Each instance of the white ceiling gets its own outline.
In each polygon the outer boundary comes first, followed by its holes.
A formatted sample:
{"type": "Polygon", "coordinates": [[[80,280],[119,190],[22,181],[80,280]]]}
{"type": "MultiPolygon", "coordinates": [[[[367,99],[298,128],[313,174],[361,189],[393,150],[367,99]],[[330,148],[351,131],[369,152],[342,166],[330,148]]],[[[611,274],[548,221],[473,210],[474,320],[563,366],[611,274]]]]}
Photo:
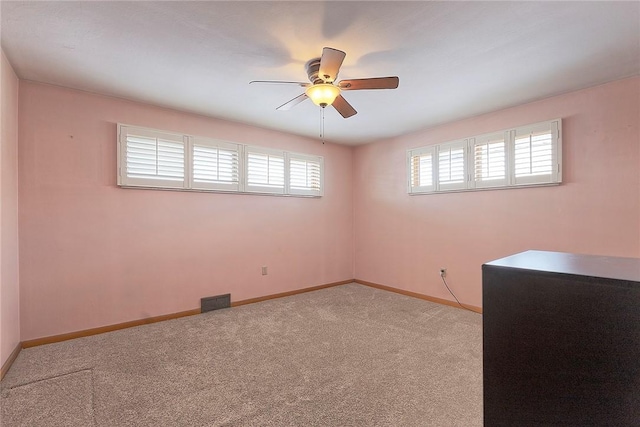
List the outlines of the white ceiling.
{"type": "Polygon", "coordinates": [[[332,108],[326,109],[326,140],[354,145],[389,137],[617,79],[640,74],[640,2],[195,2],[1,1],[2,47],[20,78],[130,99],[317,138],[320,125],[320,108],[307,101],[288,111],[275,111],[276,107],[303,92],[298,86],[270,85],[248,85],[249,80],[285,80],[306,81],[305,61],[319,56],[324,45],[346,51],[347,55],[338,79],[398,75],[401,83],[397,90],[344,92],[344,96],[358,111],[358,115],[345,120],[332,108]]]}

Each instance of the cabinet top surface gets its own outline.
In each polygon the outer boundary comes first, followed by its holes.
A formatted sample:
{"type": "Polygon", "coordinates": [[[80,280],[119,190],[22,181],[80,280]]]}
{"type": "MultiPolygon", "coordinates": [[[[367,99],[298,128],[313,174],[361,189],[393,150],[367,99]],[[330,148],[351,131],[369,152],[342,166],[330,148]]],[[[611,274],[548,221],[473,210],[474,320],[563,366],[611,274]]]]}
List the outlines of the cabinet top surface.
{"type": "Polygon", "coordinates": [[[492,266],[576,275],[640,282],[640,258],[628,258],[574,254],[568,253],[530,250],[486,263],[485,266],[492,266]]]}

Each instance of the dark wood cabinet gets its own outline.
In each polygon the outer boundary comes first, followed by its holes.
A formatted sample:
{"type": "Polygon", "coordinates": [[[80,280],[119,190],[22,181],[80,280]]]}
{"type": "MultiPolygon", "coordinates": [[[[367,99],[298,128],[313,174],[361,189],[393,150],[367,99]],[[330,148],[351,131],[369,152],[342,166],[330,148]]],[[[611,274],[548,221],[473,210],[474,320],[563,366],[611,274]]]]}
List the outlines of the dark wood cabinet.
{"type": "Polygon", "coordinates": [[[520,426],[543,425],[570,426],[640,426],[640,259],[592,256],[540,251],[527,251],[483,265],[483,350],[484,416],[485,426],[520,426]]]}

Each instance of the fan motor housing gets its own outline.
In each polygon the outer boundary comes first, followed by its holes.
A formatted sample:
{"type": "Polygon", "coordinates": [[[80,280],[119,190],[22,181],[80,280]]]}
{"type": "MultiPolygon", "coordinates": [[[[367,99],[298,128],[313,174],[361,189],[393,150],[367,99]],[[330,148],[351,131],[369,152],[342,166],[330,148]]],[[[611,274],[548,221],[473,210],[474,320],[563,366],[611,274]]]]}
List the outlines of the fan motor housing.
{"type": "Polygon", "coordinates": [[[309,80],[314,84],[324,83],[325,81],[319,77],[319,71],[321,58],[315,58],[310,60],[306,64],[306,69],[308,76],[309,80]]]}

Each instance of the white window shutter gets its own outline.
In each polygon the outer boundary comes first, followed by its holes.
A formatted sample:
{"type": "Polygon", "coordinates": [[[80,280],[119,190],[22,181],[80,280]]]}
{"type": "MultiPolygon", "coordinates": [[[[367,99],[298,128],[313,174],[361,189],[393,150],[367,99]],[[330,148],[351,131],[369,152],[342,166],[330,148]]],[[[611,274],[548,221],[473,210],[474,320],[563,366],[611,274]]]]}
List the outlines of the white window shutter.
{"type": "Polygon", "coordinates": [[[439,145],[437,152],[437,165],[438,191],[457,190],[467,188],[466,154],[467,149],[466,144],[466,140],[461,140],[439,145]]]}
{"type": "Polygon", "coordinates": [[[186,136],[160,132],[128,126],[119,126],[120,144],[119,184],[126,186],[157,187],[170,188],[185,188],[185,156],[186,136]]]}
{"type": "Polygon", "coordinates": [[[117,125],[117,185],[124,187],[135,187],[223,192],[254,193],[319,197],[323,195],[324,179],[324,157],[297,153],[268,148],[248,146],[242,144],[121,124],[117,125]]]}
{"type": "Polygon", "coordinates": [[[192,171],[190,184],[192,189],[210,189],[226,191],[238,191],[240,180],[240,146],[236,144],[198,137],[193,137],[191,147],[191,161],[192,171]]]}
{"type": "Polygon", "coordinates": [[[434,147],[425,147],[420,149],[408,150],[407,153],[408,187],[408,193],[420,193],[431,192],[435,190],[435,179],[434,175],[436,168],[434,167],[435,155],[435,151],[434,147]]]}
{"type": "Polygon", "coordinates": [[[550,183],[556,183],[561,181],[560,166],[559,120],[556,120],[514,129],[513,151],[514,155],[513,166],[513,185],[526,185],[550,183]]]}
{"type": "Polygon", "coordinates": [[[245,190],[249,192],[253,192],[277,194],[285,194],[285,151],[275,150],[258,147],[247,146],[245,149],[245,159],[246,171],[245,190]]]}
{"type": "Polygon", "coordinates": [[[479,188],[487,188],[504,186],[508,184],[507,163],[507,151],[508,137],[509,131],[483,135],[471,138],[469,142],[472,180],[471,181],[474,187],[479,188]]]}
{"type": "Polygon", "coordinates": [[[562,119],[555,119],[549,121],[468,138],[432,146],[407,150],[407,190],[409,194],[504,188],[555,184],[562,183],[562,119]]]}
{"type": "Polygon", "coordinates": [[[289,194],[296,195],[321,196],[323,187],[322,179],[323,175],[323,158],[315,156],[293,153],[288,153],[289,189],[289,194]]]}

